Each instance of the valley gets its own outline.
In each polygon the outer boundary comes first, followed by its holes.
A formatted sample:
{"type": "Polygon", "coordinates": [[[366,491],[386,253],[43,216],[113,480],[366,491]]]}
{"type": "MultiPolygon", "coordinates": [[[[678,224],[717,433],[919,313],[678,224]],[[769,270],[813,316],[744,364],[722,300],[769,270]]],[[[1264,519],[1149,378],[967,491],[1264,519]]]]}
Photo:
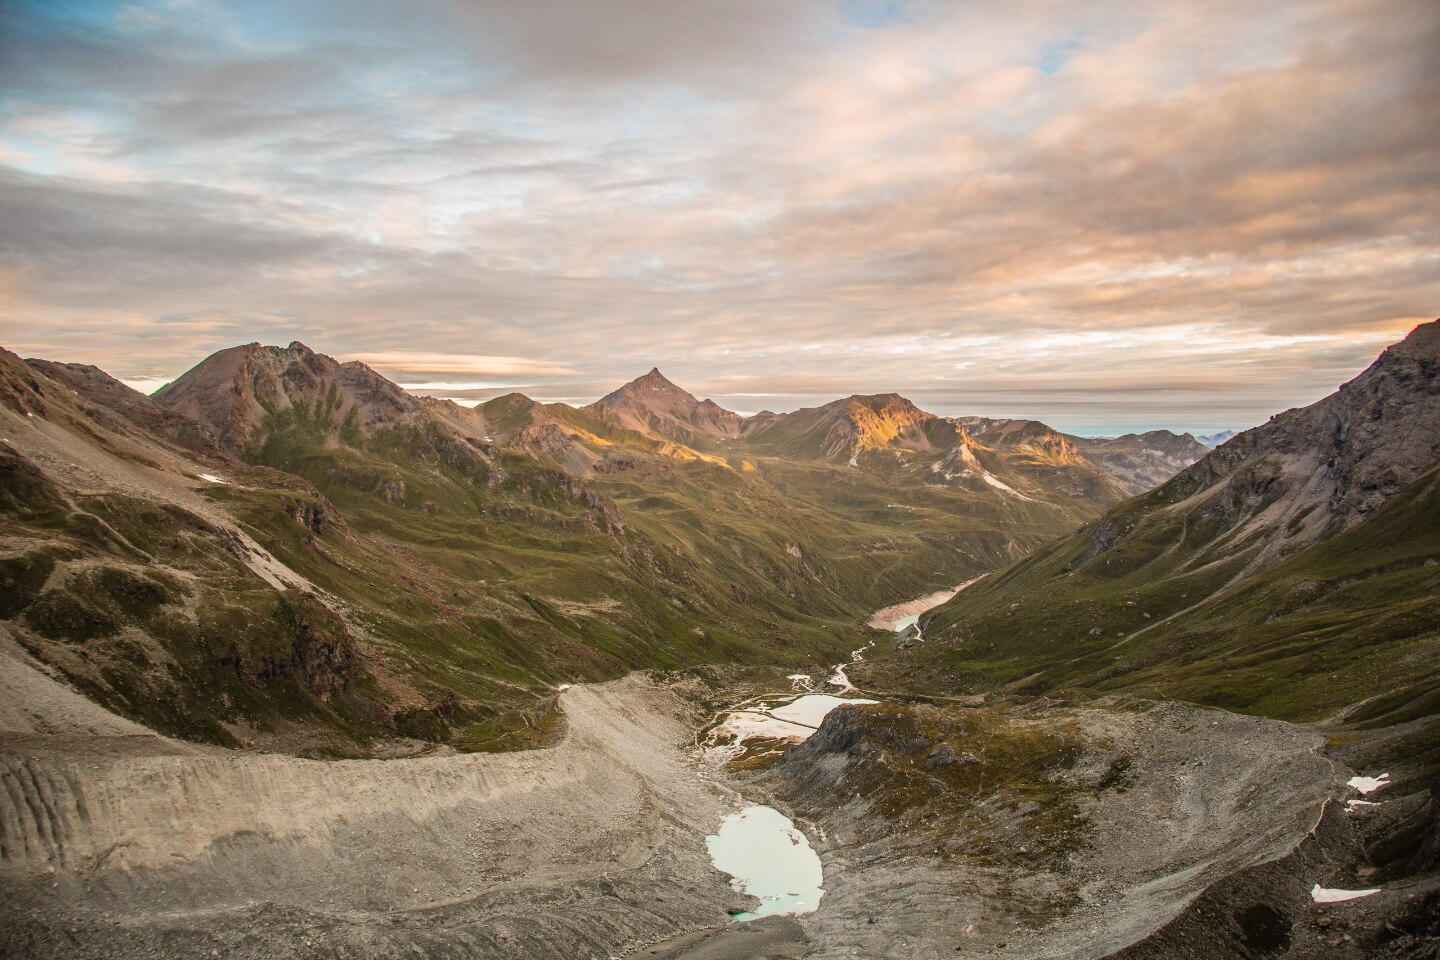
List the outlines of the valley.
{"type": "Polygon", "coordinates": [[[503,396],[472,408],[409,394],[361,363],[340,363],[297,344],[226,349],[147,398],[94,368],[0,355],[0,685],[2,952],[19,956],[896,958],[968,955],[1034,958],[1422,958],[1437,897],[1437,613],[1440,321],[1422,326],[1335,395],[1208,449],[1186,433],[1074,438],[1034,421],[932,416],[896,394],[848,397],[814,408],[741,417],[650,373],[585,407],[503,396]],[[769,875],[764,843],[800,856],[792,874],[769,875]],[[751,898],[716,866],[753,872],[751,898]],[[1322,904],[1313,890],[1379,892],[1322,904]]]}

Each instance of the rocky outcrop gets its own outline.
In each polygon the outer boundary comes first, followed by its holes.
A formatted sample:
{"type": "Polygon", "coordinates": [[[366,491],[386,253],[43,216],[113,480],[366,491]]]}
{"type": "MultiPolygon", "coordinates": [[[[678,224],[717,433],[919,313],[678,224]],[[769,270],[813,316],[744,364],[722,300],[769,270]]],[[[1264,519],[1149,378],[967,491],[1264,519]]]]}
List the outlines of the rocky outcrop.
{"type": "Polygon", "coordinates": [[[313,593],[293,589],[285,591],[280,600],[276,620],[283,633],[289,633],[289,649],[274,649],[252,644],[234,646],[222,662],[230,664],[245,681],[261,687],[282,679],[294,679],[315,697],[326,699],[345,688],[363,672],[356,641],[342,620],[313,593]]]}

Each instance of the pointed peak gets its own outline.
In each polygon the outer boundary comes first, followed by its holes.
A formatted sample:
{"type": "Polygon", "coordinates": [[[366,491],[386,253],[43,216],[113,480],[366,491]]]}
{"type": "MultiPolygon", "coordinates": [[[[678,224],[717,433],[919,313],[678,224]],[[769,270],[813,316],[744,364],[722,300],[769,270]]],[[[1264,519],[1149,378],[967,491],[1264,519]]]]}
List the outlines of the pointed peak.
{"type": "Polygon", "coordinates": [[[636,385],[652,387],[664,387],[675,388],[675,384],[671,381],[656,367],[652,367],[649,372],[631,381],[628,385],[632,386],[636,385]]]}
{"type": "Polygon", "coordinates": [[[623,395],[636,395],[643,391],[644,395],[649,395],[657,391],[666,394],[673,394],[693,400],[690,394],[665,377],[658,367],[653,367],[649,372],[625,384],[612,393],[608,399],[623,395]]]}

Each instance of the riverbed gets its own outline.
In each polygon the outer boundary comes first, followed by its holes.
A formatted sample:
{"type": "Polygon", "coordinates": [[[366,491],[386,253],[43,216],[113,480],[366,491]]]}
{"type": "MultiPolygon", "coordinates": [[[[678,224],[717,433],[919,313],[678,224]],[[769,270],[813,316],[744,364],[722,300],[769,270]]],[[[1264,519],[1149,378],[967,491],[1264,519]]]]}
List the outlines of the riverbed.
{"type": "MultiPolygon", "coordinates": [[[[736,920],[747,921],[778,914],[798,915],[815,912],[824,893],[821,863],[804,833],[788,818],[772,807],[747,803],[723,819],[717,833],[705,838],[715,868],[732,875],[732,889],[759,898],[762,904],[754,910],[734,914],[736,920]]],[[[716,768],[743,757],[754,758],[778,753],[812,735],[831,711],[846,704],[877,704],[875,699],[810,692],[809,675],[792,674],[792,691],[753,698],[732,709],[709,733],[704,753],[707,764],[716,768]]],[[[916,625],[920,614],[945,602],[973,581],[875,612],[867,623],[873,627],[901,632],[916,625]]],[[[826,681],[841,694],[856,692],[846,668],[862,661],[873,640],[852,651],[850,661],[834,665],[826,681]]]]}

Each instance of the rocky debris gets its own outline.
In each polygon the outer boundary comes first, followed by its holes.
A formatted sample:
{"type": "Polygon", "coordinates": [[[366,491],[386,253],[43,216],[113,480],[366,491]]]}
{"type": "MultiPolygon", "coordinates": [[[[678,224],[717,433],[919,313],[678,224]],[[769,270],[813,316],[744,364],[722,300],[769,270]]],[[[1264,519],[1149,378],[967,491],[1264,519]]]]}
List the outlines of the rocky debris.
{"type": "Polygon", "coordinates": [[[1311,831],[1342,776],[1314,752],[1322,738],[1284,723],[1166,704],[1147,704],[1143,711],[1051,706],[1024,717],[998,719],[996,710],[887,705],[836,708],[806,742],[788,750],[780,763],[749,776],[773,804],[784,804],[806,828],[824,865],[826,894],[817,913],[801,918],[816,958],[983,956],[995,951],[1029,960],[1056,957],[1183,957],[1195,960],[1268,956],[1310,908],[1308,885],[1359,853],[1338,805],[1317,838],[1311,831]],[[1203,903],[1225,903],[1222,919],[1192,906],[1198,895],[1203,903]],[[1203,731],[1207,763],[1195,764],[1196,731],[1203,731]],[[1173,926],[1158,947],[1138,947],[1173,926]]]}

